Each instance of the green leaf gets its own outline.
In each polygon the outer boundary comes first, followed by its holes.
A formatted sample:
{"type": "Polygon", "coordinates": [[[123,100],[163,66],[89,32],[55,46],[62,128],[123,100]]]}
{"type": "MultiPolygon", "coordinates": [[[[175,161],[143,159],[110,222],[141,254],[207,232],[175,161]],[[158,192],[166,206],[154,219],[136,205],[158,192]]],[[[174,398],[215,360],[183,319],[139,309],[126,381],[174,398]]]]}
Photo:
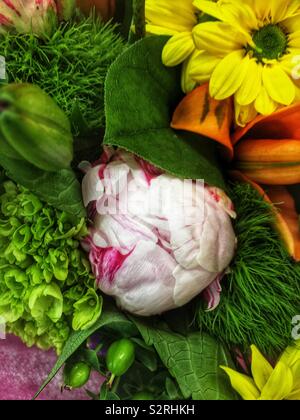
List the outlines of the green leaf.
{"type": "Polygon", "coordinates": [[[155,352],[152,347],[145,345],[144,341],[140,339],[133,338],[132,341],[138,345],[135,348],[136,359],[141,362],[144,366],[152,372],[156,372],[158,365],[157,360],[157,356],[155,352]]]}
{"type": "Polygon", "coordinates": [[[128,324],[132,324],[128,319],[112,306],[110,306],[104,309],[101,317],[93,326],[86,330],[74,332],[71,334],[56,363],[45,381],[39,390],[34,397],[35,400],[38,396],[51,381],[55,376],[64,364],[75,352],[87,339],[91,335],[98,330],[108,325],[112,326],[115,324],[121,328],[123,324],[125,329],[128,329],[128,324]]]}
{"type": "Polygon", "coordinates": [[[86,215],[82,200],[81,187],[74,173],[71,169],[66,169],[55,172],[46,172],[39,169],[30,164],[23,161],[13,159],[0,155],[0,164],[5,170],[10,178],[19,184],[27,188],[48,204],[60,210],[64,211],[77,218],[85,217],[86,215]]]}
{"type": "Polygon", "coordinates": [[[92,367],[92,368],[98,372],[100,371],[100,365],[97,353],[96,351],[88,349],[84,349],[80,354],[80,355],[86,363],[92,367]]]}
{"type": "Polygon", "coordinates": [[[184,132],[175,131],[169,127],[172,115],[183,95],[180,86],[180,80],[181,68],[168,68],[163,65],[161,59],[162,50],[168,38],[164,36],[146,38],[136,43],[125,51],[113,64],[109,70],[105,85],[106,121],[106,132],[104,140],[105,145],[118,146],[138,155],[158,167],[178,177],[186,179],[204,179],[209,184],[224,188],[224,180],[217,161],[216,143],[206,138],[184,132]]]}
{"type": "Polygon", "coordinates": [[[225,350],[222,345],[213,338],[204,333],[196,332],[191,333],[186,336],[174,333],[168,329],[153,327],[148,325],[144,322],[135,320],[135,323],[146,343],[154,346],[164,364],[172,375],[176,380],[185,399],[191,398],[194,400],[235,400],[236,396],[227,378],[219,367],[220,365],[233,366],[230,357],[225,350]]]}

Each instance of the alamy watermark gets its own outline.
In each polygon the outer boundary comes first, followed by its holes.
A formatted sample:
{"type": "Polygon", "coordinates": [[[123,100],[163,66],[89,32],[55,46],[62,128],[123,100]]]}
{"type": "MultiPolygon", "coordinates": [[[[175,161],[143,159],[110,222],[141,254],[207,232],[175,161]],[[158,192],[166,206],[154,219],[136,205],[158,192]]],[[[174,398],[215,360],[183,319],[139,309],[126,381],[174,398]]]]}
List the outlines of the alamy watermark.
{"type": "Polygon", "coordinates": [[[293,324],[292,333],[292,338],[295,340],[299,340],[300,338],[300,315],[296,315],[292,320],[292,326],[293,324]]]}
{"type": "Polygon", "coordinates": [[[0,55],[0,80],[5,80],[6,78],[6,62],[5,57],[0,55]]]}
{"type": "Polygon", "coordinates": [[[0,316],[0,340],[2,340],[6,339],[6,322],[4,318],[0,316]]]}

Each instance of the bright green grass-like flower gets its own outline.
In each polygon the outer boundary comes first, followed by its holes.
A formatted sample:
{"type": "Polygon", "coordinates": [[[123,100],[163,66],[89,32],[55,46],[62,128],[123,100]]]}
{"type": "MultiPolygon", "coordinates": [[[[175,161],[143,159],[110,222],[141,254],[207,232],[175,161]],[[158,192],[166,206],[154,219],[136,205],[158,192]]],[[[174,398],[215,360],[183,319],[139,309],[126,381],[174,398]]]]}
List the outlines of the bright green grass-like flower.
{"type": "MultiPolygon", "coordinates": [[[[86,18],[80,16],[66,23],[62,23],[51,36],[42,40],[32,34],[25,34],[5,33],[0,35],[0,54],[6,58],[6,69],[8,81],[13,82],[33,83],[39,86],[56,101],[56,102],[70,118],[74,110],[80,110],[90,129],[96,129],[104,126],[105,119],[104,114],[104,83],[108,68],[124,49],[124,43],[115,30],[115,26],[109,23],[104,23],[97,17],[92,15],[86,18]]],[[[76,135],[76,130],[73,126],[73,130],[76,135]]]]}
{"type": "Polygon", "coordinates": [[[2,185],[0,199],[0,314],[7,322],[8,331],[20,337],[27,345],[31,346],[35,344],[44,349],[55,347],[59,354],[72,329],[77,330],[87,328],[100,317],[102,305],[102,299],[94,290],[94,279],[91,272],[89,263],[80,247],[80,239],[86,235],[85,219],[81,219],[75,223],[68,214],[45,205],[34,194],[10,181],[5,181],[2,185]]]}

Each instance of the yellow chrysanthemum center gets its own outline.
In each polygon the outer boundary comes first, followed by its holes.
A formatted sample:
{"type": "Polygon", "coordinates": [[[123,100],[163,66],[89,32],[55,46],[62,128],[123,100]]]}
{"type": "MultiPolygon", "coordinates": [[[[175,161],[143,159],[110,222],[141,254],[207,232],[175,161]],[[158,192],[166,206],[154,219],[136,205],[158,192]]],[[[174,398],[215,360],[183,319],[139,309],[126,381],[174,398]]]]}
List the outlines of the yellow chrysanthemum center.
{"type": "Polygon", "coordinates": [[[255,48],[249,47],[253,52],[253,56],[262,62],[267,59],[269,60],[278,59],[283,56],[286,51],[288,44],[288,39],[286,34],[283,30],[279,25],[269,24],[254,32],[253,37],[253,41],[255,45],[255,48]]]}

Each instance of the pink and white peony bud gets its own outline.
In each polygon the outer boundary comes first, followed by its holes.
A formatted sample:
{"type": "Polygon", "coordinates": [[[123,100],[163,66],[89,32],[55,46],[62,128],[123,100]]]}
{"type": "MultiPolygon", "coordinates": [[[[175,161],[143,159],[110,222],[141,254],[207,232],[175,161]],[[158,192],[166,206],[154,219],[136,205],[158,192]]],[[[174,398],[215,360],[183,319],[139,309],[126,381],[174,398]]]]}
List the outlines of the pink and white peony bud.
{"type": "Polygon", "coordinates": [[[75,0],[1,0],[0,5],[0,31],[14,30],[20,33],[25,33],[32,32],[39,36],[50,35],[57,26],[59,20],[63,19],[70,18],[75,8],[75,0]]]}
{"type": "Polygon", "coordinates": [[[219,303],[220,281],[234,256],[236,240],[230,217],[235,215],[232,203],[222,190],[211,188],[201,182],[185,181],[164,173],[143,160],[123,151],[106,150],[104,156],[96,166],[84,167],[87,171],[83,181],[83,200],[89,210],[93,225],[83,245],[88,252],[90,260],[99,288],[105,293],[115,297],[120,307],[136,315],[147,316],[158,314],[184,305],[204,290],[209,303],[209,309],[213,308],[219,303]]]}

